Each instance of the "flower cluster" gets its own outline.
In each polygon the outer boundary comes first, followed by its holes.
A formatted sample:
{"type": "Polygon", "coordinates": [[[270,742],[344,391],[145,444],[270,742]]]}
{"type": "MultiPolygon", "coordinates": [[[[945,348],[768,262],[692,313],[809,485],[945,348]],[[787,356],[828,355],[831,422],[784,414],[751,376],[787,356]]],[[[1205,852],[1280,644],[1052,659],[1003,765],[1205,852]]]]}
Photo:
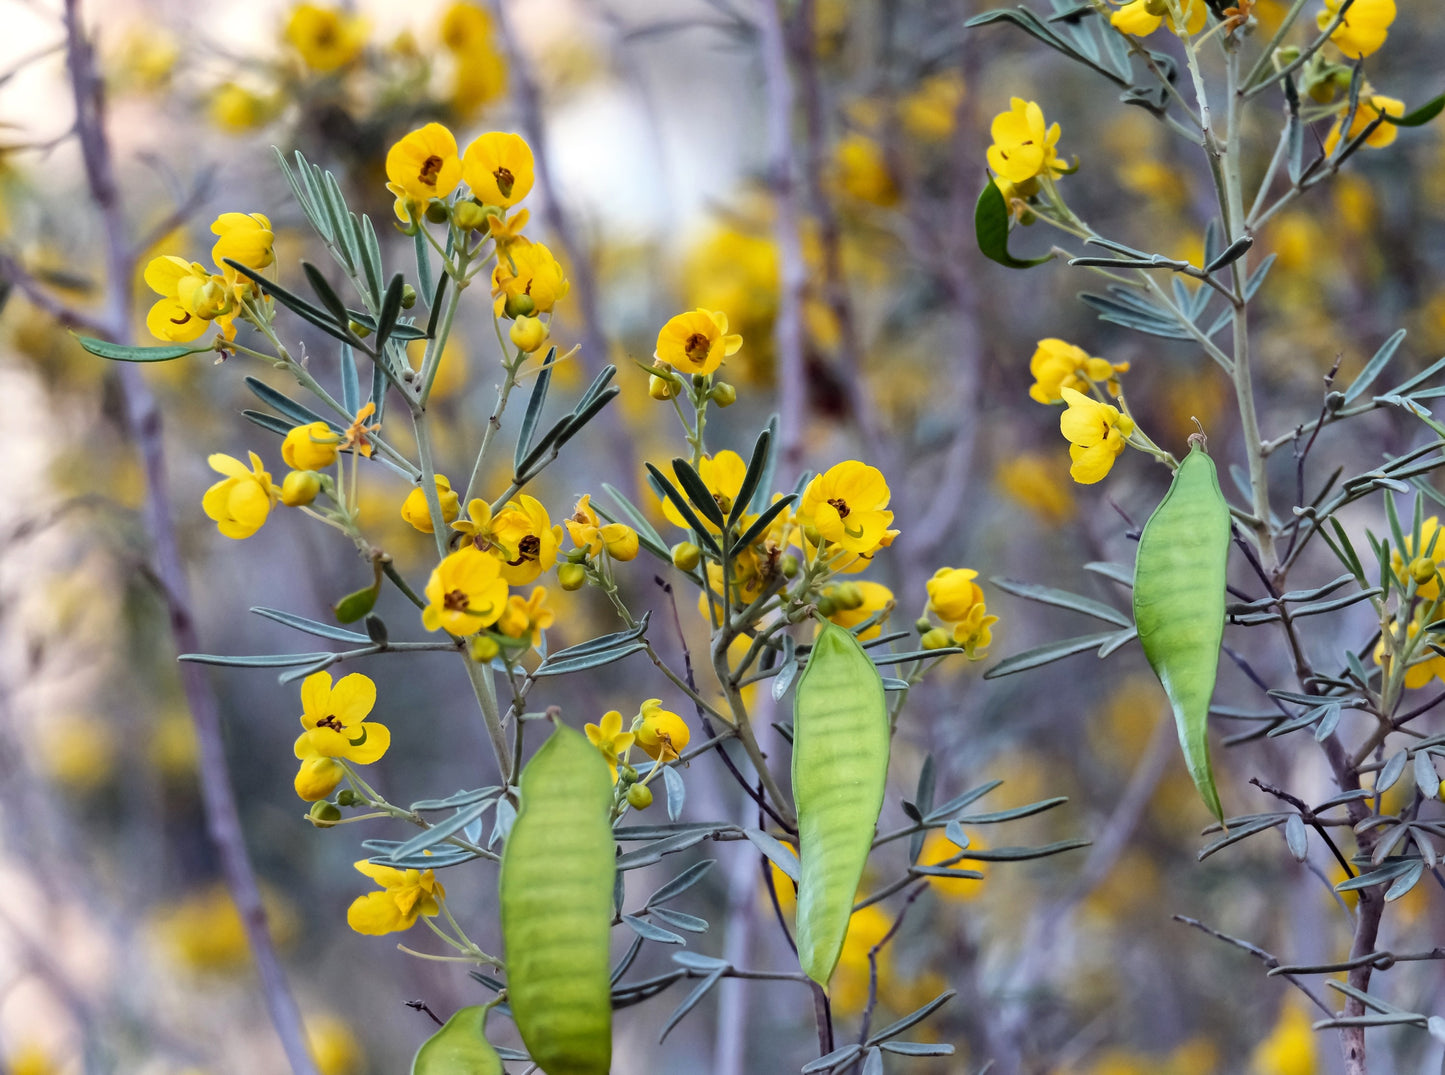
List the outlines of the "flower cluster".
{"type": "MultiPolygon", "coordinates": [[[[1170,0],[1131,0],[1109,16],[1111,25],[1122,33],[1140,36],[1152,34],[1165,22],[1173,33],[1180,34],[1181,30],[1170,9],[1170,0]]],[[[1174,0],[1182,11],[1184,24],[1183,31],[1191,35],[1198,34],[1204,27],[1207,15],[1205,0],[1174,0]]]]}
{"type": "Polygon", "coordinates": [[[599,751],[610,767],[617,790],[618,810],[624,801],[633,808],[644,809],[652,803],[652,793],[648,786],[665,765],[679,761],[690,740],[690,731],[687,724],[678,714],[662,708],[661,699],[653,698],[644,701],[624,732],[622,715],[617,709],[606,712],[598,724],[587,723],[584,730],[589,740],[599,751]],[[656,763],[642,778],[629,762],[631,750],[635,745],[656,763]]]}
{"type": "Polygon", "coordinates": [[[970,661],[985,658],[992,639],[991,629],[999,617],[987,613],[984,594],[976,582],[977,572],[971,569],[943,567],[938,569],[926,584],[928,596],[928,611],[948,624],[952,632],[933,627],[927,619],[920,621],[920,629],[924,628],[922,642],[925,648],[937,648],[950,644],[961,647],[970,661]]]}
{"type": "Polygon", "coordinates": [[[201,264],[168,254],[151,259],[144,271],[144,282],[161,297],[151,307],[146,316],[147,329],[158,339],[174,342],[190,342],[203,335],[214,321],[228,340],[235,338],[235,319],[245,313],[245,303],[256,298],[257,290],[253,281],[225,263],[229,259],[259,272],[274,263],[274,235],[269,219],[261,213],[221,213],[210,229],[218,238],[212,249],[212,259],[218,271],[213,274],[201,264]]]}

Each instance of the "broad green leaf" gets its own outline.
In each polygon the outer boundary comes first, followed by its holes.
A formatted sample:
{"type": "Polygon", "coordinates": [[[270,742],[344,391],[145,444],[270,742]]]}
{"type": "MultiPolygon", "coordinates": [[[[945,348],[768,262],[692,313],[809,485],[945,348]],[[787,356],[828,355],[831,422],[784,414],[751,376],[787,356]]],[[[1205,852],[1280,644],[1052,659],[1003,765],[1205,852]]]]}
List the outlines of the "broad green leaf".
{"type": "Polygon", "coordinates": [[[1031,259],[1018,259],[1008,252],[1008,239],[1011,220],[1006,200],[991,177],[980,195],[975,210],[975,234],[980,251],[988,258],[1007,267],[1021,269],[1032,267],[1051,260],[1054,254],[1031,259]]]}

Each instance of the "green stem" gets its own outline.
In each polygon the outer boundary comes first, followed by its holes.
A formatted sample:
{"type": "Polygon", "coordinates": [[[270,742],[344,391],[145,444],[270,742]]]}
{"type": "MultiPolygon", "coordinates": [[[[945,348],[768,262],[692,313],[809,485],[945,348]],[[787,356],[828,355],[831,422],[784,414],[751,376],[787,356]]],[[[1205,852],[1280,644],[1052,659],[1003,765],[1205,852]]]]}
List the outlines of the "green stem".
{"type": "Polygon", "coordinates": [[[464,508],[479,492],[485,459],[495,434],[500,430],[502,416],[507,405],[510,394],[517,383],[517,374],[523,359],[520,355],[512,364],[504,364],[506,375],[503,383],[498,392],[496,405],[487,422],[470,477],[462,501],[464,508]]]}

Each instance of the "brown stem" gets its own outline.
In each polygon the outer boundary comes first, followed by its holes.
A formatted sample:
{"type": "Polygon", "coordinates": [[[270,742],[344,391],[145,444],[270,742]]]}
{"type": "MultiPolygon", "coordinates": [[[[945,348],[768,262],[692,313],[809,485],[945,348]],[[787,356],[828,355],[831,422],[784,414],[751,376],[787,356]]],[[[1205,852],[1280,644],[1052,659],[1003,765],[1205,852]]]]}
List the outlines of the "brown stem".
{"type": "MultiPolygon", "coordinates": [[[[208,834],[216,849],[230,894],[240,914],[271,1018],[294,1075],[316,1075],[301,1016],[272,943],[257,880],[245,846],[240,817],[225,757],[218,702],[200,665],[182,663],[178,675],[196,730],[201,778],[200,789],[208,834]]],[[[80,0],[66,0],[64,17],[70,80],[76,108],[76,125],[89,191],[103,219],[110,295],[102,333],[115,342],[127,342],[132,334],[129,287],[133,274],[134,247],[128,242],[105,124],[103,86],[96,69],[93,48],[81,25],[80,0]]],[[[202,649],[192,614],[184,567],[171,520],[160,413],[154,396],[137,368],[123,362],[117,374],[127,429],[139,449],[147,486],[146,514],[155,555],[155,574],[162,584],[173,639],[179,653],[202,649]]]]}

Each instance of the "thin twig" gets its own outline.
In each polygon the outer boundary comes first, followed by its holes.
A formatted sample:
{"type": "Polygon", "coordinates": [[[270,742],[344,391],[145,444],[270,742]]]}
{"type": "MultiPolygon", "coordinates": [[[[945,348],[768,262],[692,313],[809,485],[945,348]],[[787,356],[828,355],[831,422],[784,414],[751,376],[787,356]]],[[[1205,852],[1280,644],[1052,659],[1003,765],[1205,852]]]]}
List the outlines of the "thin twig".
{"type": "MultiPolygon", "coordinates": [[[[269,1013],[294,1075],[316,1075],[302,1019],[270,937],[256,876],[248,854],[225,755],[218,702],[201,667],[184,663],[179,670],[182,688],[196,728],[200,773],[200,792],[209,835],[217,851],[230,893],[239,913],[257,968],[269,1013]]],[[[102,335],[117,342],[131,338],[129,282],[133,277],[133,248],[127,236],[106,128],[103,84],[96,68],[93,47],[83,29],[79,0],[66,0],[64,14],[70,82],[76,110],[76,125],[89,192],[101,216],[105,235],[105,251],[110,287],[102,335]]],[[[160,413],[154,396],[136,368],[122,362],[117,378],[129,432],[139,448],[147,484],[147,517],[155,554],[155,573],[163,584],[173,640],[180,653],[202,649],[192,614],[184,565],[171,521],[160,413]]]]}
{"type": "MultiPolygon", "coordinates": [[[[1249,942],[1218,931],[1193,918],[1177,914],[1172,916],[1174,920],[1190,926],[1243,950],[1254,956],[1272,971],[1282,966],[1277,957],[1249,942]]],[[[1306,984],[1291,974],[1281,972],[1280,976],[1284,977],[1294,985],[1318,1007],[1330,1017],[1334,1017],[1336,1013],[1329,1005],[1306,984]]]]}

